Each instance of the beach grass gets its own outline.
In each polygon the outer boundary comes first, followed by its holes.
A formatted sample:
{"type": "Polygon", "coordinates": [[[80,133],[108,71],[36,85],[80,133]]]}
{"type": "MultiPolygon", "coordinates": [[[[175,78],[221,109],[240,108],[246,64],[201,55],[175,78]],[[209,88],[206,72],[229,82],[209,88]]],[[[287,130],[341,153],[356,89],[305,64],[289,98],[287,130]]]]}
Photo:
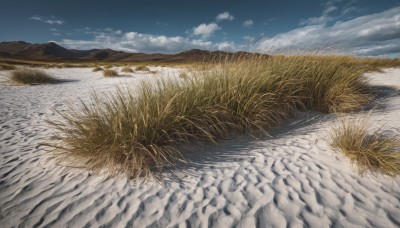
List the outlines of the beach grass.
{"type": "Polygon", "coordinates": [[[345,156],[349,158],[352,163],[355,164],[360,174],[367,172],[375,174],[383,174],[394,177],[400,174],[400,136],[386,136],[383,131],[379,130],[374,131],[370,131],[370,123],[369,118],[361,118],[353,120],[346,118],[341,120],[340,124],[332,128],[331,139],[331,146],[336,150],[342,152],[345,156]]]}
{"type": "Polygon", "coordinates": [[[109,69],[104,69],[103,72],[103,76],[106,77],[115,77],[119,75],[117,71],[109,69]]]}
{"type": "Polygon", "coordinates": [[[267,58],[264,57],[225,59],[210,63],[206,70],[193,71],[187,80],[161,79],[151,82],[143,82],[136,88],[119,88],[116,93],[105,95],[100,99],[98,94],[93,94],[91,102],[82,102],[80,106],[71,106],[69,112],[61,113],[63,121],[51,122],[59,131],[57,138],[62,143],[58,148],[62,157],[85,166],[90,170],[105,171],[115,175],[124,175],[131,179],[143,177],[150,179],[156,177],[161,172],[186,160],[180,146],[191,143],[216,143],[220,140],[239,134],[245,134],[257,137],[267,134],[269,129],[282,125],[290,118],[295,116],[297,111],[313,110],[326,113],[333,112],[348,112],[361,109],[374,98],[369,86],[362,74],[371,69],[379,69],[378,65],[368,68],[368,64],[353,57],[314,55],[310,56],[279,56],[267,58]]]}
{"type": "Polygon", "coordinates": [[[138,65],[135,69],[135,71],[150,71],[150,70],[147,66],[141,65],[139,67],[138,65]]]}
{"type": "Polygon", "coordinates": [[[129,73],[133,73],[135,71],[129,67],[123,67],[121,70],[121,72],[129,73]]]}
{"type": "Polygon", "coordinates": [[[9,77],[12,82],[19,84],[31,85],[49,83],[53,83],[55,80],[55,78],[44,71],[43,70],[26,68],[22,68],[17,70],[12,71],[9,77]]]}

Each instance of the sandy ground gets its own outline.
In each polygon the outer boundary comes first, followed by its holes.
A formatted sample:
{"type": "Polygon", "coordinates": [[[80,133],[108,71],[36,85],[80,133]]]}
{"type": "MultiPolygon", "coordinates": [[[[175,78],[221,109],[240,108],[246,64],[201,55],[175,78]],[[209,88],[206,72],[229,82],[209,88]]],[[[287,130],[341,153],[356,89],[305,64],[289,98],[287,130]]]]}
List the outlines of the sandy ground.
{"type": "MultiPolygon", "coordinates": [[[[77,102],[78,98],[87,99],[92,91],[107,92],[115,89],[115,85],[134,84],[141,80],[179,73],[181,69],[163,68],[151,68],[160,71],[159,75],[145,74],[130,74],[117,78],[103,78],[100,72],[91,72],[91,68],[51,69],[47,70],[63,81],[57,84],[30,86],[15,86],[0,82],[0,221],[1,227],[100,227],[262,227],[400,227],[400,188],[398,183],[382,176],[374,177],[370,175],[359,176],[346,158],[330,149],[327,142],[328,129],[339,120],[335,116],[316,113],[304,113],[284,127],[272,131],[269,138],[257,140],[242,137],[222,142],[216,146],[189,148],[187,156],[193,163],[184,168],[180,179],[166,179],[162,185],[154,184],[135,186],[126,180],[101,176],[91,175],[86,171],[55,165],[48,149],[39,143],[50,141],[53,129],[46,124],[45,119],[58,117],[54,110],[66,110],[66,101],[77,102]]],[[[391,134],[400,134],[400,96],[392,87],[400,88],[400,69],[389,69],[384,72],[365,75],[380,89],[380,96],[375,105],[371,118],[375,128],[379,127],[391,134]]]]}

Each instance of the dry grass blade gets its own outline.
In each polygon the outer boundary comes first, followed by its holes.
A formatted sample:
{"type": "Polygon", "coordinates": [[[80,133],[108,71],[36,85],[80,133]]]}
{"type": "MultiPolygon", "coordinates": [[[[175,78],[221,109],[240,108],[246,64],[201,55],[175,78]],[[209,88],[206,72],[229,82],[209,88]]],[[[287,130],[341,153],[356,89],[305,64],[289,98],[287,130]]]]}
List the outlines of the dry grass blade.
{"type": "Polygon", "coordinates": [[[343,119],[340,125],[333,128],[331,138],[331,145],[334,149],[339,150],[351,160],[357,167],[360,173],[364,173],[370,171],[373,173],[381,173],[393,177],[400,174],[400,136],[387,136],[379,130],[372,132],[369,131],[369,119],[367,118],[354,120],[343,119]]]}
{"type": "Polygon", "coordinates": [[[37,69],[22,68],[11,72],[10,77],[9,77],[12,82],[14,82],[18,84],[26,84],[31,85],[47,83],[51,83],[55,81],[55,78],[46,73],[45,71],[37,69]]]}

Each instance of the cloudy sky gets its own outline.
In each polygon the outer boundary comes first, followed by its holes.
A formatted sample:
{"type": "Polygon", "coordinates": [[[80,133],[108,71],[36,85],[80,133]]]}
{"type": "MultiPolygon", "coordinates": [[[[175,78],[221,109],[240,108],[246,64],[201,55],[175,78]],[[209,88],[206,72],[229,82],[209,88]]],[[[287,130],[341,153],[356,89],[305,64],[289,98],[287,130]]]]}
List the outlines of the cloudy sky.
{"type": "Polygon", "coordinates": [[[77,49],[108,48],[132,52],[161,53],[175,53],[194,48],[214,50],[237,51],[241,50],[265,53],[272,53],[303,50],[308,51],[320,50],[364,56],[400,56],[400,0],[394,0],[278,0],[274,1],[258,0],[106,0],[1,0],[0,17],[0,41],[12,41],[21,40],[33,43],[53,41],[65,47],[77,49]]]}

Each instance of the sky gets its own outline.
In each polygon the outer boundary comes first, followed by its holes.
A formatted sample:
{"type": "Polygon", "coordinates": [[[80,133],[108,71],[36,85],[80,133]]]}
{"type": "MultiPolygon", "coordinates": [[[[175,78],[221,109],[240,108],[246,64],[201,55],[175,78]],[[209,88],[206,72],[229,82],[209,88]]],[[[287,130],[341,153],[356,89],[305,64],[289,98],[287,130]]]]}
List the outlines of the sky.
{"type": "Polygon", "coordinates": [[[108,48],[130,52],[161,53],[176,53],[194,48],[208,50],[239,51],[247,51],[265,53],[279,53],[322,50],[320,51],[366,56],[400,57],[400,0],[307,0],[297,1],[279,0],[275,1],[267,0],[140,0],[133,1],[120,0],[0,0],[0,41],[23,41],[34,43],[54,42],[67,48],[78,49],[108,48]]]}

